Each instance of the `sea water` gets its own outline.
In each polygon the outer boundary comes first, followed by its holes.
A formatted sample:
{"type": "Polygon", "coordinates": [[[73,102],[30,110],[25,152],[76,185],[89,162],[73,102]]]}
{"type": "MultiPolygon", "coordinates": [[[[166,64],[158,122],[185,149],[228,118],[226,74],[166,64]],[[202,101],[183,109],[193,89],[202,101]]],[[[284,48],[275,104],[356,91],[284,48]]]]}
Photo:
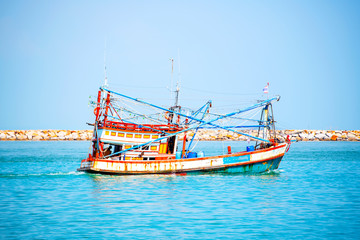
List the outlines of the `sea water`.
{"type": "MultiPolygon", "coordinates": [[[[305,142],[293,143],[289,151],[283,159],[278,170],[261,174],[207,174],[191,176],[165,175],[117,176],[90,174],[76,171],[82,159],[86,157],[89,147],[89,142],[0,142],[0,239],[7,239],[311,239],[315,238],[330,239],[360,239],[360,142],[305,142]]],[[[204,151],[205,156],[226,153],[228,144],[232,147],[232,151],[245,151],[247,142],[199,142],[196,149],[204,151]]]]}

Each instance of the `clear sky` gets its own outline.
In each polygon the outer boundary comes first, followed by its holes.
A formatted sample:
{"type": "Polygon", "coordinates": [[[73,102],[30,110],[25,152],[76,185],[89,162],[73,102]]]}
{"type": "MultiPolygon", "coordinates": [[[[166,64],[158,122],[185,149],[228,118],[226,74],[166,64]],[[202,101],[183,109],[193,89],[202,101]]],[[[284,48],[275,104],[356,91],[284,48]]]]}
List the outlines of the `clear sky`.
{"type": "Polygon", "coordinates": [[[88,107],[89,95],[95,95],[104,78],[104,53],[106,41],[106,61],[109,84],[114,90],[163,105],[171,105],[169,92],[171,71],[170,58],[175,58],[174,82],[181,77],[180,104],[198,107],[211,98],[216,106],[238,106],[262,97],[262,88],[269,82],[269,95],[281,95],[281,99],[274,107],[276,119],[281,129],[360,129],[360,1],[288,1],[93,1],[0,1],[0,129],[88,129],[85,123],[93,121],[92,109],[88,107]]]}

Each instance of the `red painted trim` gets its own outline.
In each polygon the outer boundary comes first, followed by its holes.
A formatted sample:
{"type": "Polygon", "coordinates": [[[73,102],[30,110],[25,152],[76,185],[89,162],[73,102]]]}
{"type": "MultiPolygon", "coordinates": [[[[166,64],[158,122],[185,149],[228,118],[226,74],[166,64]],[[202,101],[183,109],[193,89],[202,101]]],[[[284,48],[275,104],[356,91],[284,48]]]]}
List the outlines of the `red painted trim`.
{"type": "Polygon", "coordinates": [[[161,125],[141,124],[136,124],[120,122],[110,121],[105,121],[102,126],[98,126],[99,129],[103,129],[116,130],[120,131],[122,130],[129,131],[134,132],[132,131],[139,132],[143,132],[148,133],[150,132],[159,134],[159,132],[160,131],[170,132],[176,132],[182,130],[182,128],[180,128],[176,125],[161,125]],[[155,129],[159,131],[156,131],[149,129],[143,128],[139,128],[139,125],[155,129]]]}
{"type": "MultiPolygon", "coordinates": [[[[162,134],[157,131],[155,131],[147,130],[149,131],[143,130],[134,130],[122,129],[118,129],[106,127],[99,127],[98,130],[107,130],[119,132],[128,133],[139,133],[154,134],[158,135],[162,134]]],[[[163,130],[166,132],[176,132],[181,130],[167,131],[163,130]]]]}
{"type": "Polygon", "coordinates": [[[104,116],[104,122],[108,121],[107,120],[107,117],[109,108],[110,98],[110,94],[108,91],[106,99],[106,104],[104,116]]]}

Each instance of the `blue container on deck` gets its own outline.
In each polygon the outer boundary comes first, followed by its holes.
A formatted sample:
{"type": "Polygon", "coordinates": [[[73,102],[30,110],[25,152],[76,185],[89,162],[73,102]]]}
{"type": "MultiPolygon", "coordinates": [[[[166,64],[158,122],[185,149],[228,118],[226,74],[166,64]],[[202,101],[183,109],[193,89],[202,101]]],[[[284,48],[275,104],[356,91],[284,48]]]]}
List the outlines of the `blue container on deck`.
{"type": "Polygon", "coordinates": [[[190,152],[187,154],[187,158],[197,158],[197,153],[195,152],[190,152]]]}
{"type": "Polygon", "coordinates": [[[181,159],[181,152],[176,152],[176,159],[181,159]]]}
{"type": "Polygon", "coordinates": [[[247,152],[255,151],[254,150],[254,146],[247,146],[247,152]]]}

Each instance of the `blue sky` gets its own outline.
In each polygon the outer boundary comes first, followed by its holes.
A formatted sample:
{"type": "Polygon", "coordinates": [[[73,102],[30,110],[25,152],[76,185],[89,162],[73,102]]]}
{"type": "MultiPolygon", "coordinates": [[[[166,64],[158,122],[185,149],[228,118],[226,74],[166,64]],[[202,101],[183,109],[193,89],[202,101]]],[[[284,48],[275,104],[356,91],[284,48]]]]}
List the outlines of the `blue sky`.
{"type": "Polygon", "coordinates": [[[85,123],[93,121],[92,109],[88,107],[89,95],[95,95],[104,78],[104,50],[106,41],[106,64],[110,87],[117,91],[164,105],[172,103],[169,92],[171,67],[169,57],[175,58],[174,79],[181,78],[180,104],[198,107],[211,98],[216,106],[238,106],[263,97],[262,88],[269,82],[270,95],[281,95],[281,99],[274,107],[276,119],[281,129],[360,129],[360,65],[360,5],[358,1],[55,1],[36,1],[0,1],[0,108],[1,112],[0,129],[87,129],[85,123]],[[181,70],[179,74],[179,55],[181,70]]]}

